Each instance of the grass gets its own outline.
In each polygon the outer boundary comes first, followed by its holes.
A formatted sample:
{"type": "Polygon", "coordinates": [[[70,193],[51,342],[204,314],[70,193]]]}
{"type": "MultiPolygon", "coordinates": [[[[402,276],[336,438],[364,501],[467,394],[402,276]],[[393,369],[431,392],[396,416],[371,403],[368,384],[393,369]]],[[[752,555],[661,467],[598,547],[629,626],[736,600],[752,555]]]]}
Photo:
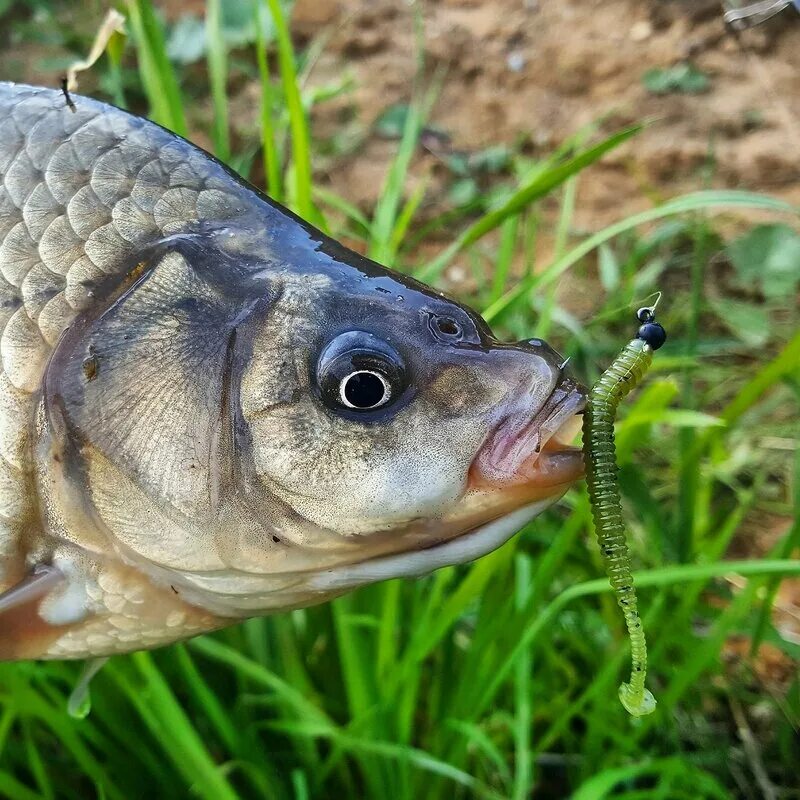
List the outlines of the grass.
{"type": "MultiPolygon", "coordinates": [[[[426,183],[407,189],[418,136],[435,108],[439,76],[417,91],[372,216],[312,183],[316,147],[306,116],[315,95],[303,84],[304,54],[295,52],[286,26],[286,6],[275,0],[257,0],[251,18],[272,21],[274,59],[263,52],[269,34],[260,25],[251,49],[231,56],[223,36],[222,2],[208,2],[207,59],[209,93],[200,95],[215,112],[204,131],[222,160],[236,159],[237,139],[225,92],[234,70],[246,70],[260,86],[260,163],[249,176],[305,216],[367,251],[429,281],[440,281],[451,264],[472,265],[472,288],[462,299],[483,310],[501,335],[519,339],[543,331],[572,361],[574,370],[591,383],[629,335],[631,307],[657,289],[665,292],[661,315],[671,337],[640,392],[624,405],[618,429],[621,480],[651,652],[651,684],[660,702],[656,715],[635,723],[618,705],[615,690],[627,667],[625,635],[588,529],[589,503],[580,487],[504,547],[472,565],[441,570],[428,578],[375,585],[321,607],[260,619],[156,652],[113,658],[92,684],[93,712],[83,721],[68,717],[65,702],[80,668],[70,663],[0,665],[0,796],[18,799],[146,796],[220,798],[563,798],[663,798],[796,797],[800,692],[797,673],[771,684],[760,667],[765,645],[797,664],[798,642],[774,624],[773,608],[782,579],[800,574],[800,458],[796,422],[800,391],[797,310],[788,299],[765,297],[736,283],[714,215],[756,211],[796,227],[798,211],[765,195],[707,189],[669,200],[582,238],[571,234],[577,183],[596,160],[625,141],[634,142],[638,127],[605,136],[583,130],[551,157],[533,161],[516,153],[510,179],[472,205],[423,220],[426,183]],[[767,343],[756,347],[736,336],[714,310],[712,296],[726,291],[743,314],[769,310],[767,343]],[[563,278],[592,292],[593,313],[578,320],[559,290],[563,278]],[[429,241],[449,241],[433,259],[421,264],[414,235],[422,229],[429,241]],[[550,234],[557,242],[551,262],[536,263],[536,239],[550,234]],[[768,543],[760,550],[747,544],[760,531],[768,543]]],[[[126,7],[134,41],[120,66],[109,64],[115,95],[174,130],[185,131],[190,117],[181,97],[197,96],[196,73],[176,70],[166,56],[163,25],[147,0],[129,0],[126,7]]]]}

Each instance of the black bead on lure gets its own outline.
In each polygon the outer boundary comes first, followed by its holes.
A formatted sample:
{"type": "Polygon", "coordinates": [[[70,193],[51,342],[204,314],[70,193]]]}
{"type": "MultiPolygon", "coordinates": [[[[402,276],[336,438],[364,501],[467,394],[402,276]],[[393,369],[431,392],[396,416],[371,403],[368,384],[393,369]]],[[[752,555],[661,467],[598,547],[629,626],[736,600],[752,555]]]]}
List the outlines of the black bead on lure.
{"type": "Polygon", "coordinates": [[[637,317],[641,324],[636,337],[627,344],[591,390],[584,415],[583,430],[586,476],[596,534],[609,579],[623,613],[631,644],[632,670],[629,682],[620,685],[619,698],[626,710],[634,716],[644,716],[655,711],[656,702],[651,692],[645,688],[647,661],[646,639],[639,615],[621,509],[614,438],[614,421],[618,404],[640,381],[652,362],[652,354],[664,344],[667,337],[663,327],[655,321],[655,306],[638,310],[637,317]]]}

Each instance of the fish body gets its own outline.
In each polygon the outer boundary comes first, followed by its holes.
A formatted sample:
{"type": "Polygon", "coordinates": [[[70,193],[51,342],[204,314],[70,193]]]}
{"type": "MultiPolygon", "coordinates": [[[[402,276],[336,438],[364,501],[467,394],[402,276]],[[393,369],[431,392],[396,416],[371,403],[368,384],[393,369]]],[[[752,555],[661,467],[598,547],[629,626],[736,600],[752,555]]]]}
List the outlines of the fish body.
{"type": "Polygon", "coordinates": [[[89,98],[75,97],[72,110],[57,91],[0,82],[0,658],[81,658],[155,647],[252,616],[319,603],[369,582],[426,572],[488,553],[561,495],[582,472],[580,454],[568,447],[586,393],[561,371],[561,359],[543,342],[500,344],[476,313],[343,247],[255,190],[207,154],[167,130],[89,98]]]}

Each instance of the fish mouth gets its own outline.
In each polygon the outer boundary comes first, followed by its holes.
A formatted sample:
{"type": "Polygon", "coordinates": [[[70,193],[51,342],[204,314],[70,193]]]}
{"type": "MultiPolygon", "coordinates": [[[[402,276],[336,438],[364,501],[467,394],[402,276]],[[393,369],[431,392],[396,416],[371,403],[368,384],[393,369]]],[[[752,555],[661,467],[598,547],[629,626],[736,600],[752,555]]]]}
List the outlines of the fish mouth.
{"type": "Polygon", "coordinates": [[[351,564],[341,565],[316,572],[307,578],[307,587],[315,592],[339,594],[360,586],[388,579],[426,575],[439,568],[472,561],[484,556],[500,547],[527,523],[553,502],[552,498],[532,502],[468,530],[453,538],[437,541],[424,548],[417,547],[351,564]]]}
{"type": "Polygon", "coordinates": [[[569,378],[563,377],[545,401],[532,415],[530,397],[525,395],[516,398],[485,439],[470,467],[466,490],[458,507],[450,514],[419,526],[411,524],[404,537],[391,533],[392,550],[346,564],[341,563],[324,570],[317,570],[305,580],[311,591],[337,593],[380,580],[426,574],[438,568],[474,560],[500,547],[527,523],[558,499],[584,472],[582,449],[571,444],[582,423],[581,415],[586,405],[586,390],[569,378]]]}
{"type": "Polygon", "coordinates": [[[530,403],[524,408],[526,398],[518,398],[513,411],[503,416],[487,437],[471,465],[464,501],[453,514],[416,530],[406,539],[391,535],[396,550],[347,564],[339,564],[317,572],[307,578],[309,588],[318,592],[337,593],[380,580],[426,574],[438,568],[474,560],[498,548],[526,524],[554,502],[584,473],[582,450],[571,444],[582,423],[581,415],[586,405],[586,390],[570,378],[563,378],[540,408],[531,416],[530,403]]]}
{"type": "Polygon", "coordinates": [[[582,449],[571,444],[582,424],[581,416],[586,404],[586,390],[569,378],[563,378],[532,418],[524,409],[518,409],[503,418],[488,436],[474,460],[469,475],[470,489],[530,489],[538,494],[557,493],[584,475],[582,449]]]}

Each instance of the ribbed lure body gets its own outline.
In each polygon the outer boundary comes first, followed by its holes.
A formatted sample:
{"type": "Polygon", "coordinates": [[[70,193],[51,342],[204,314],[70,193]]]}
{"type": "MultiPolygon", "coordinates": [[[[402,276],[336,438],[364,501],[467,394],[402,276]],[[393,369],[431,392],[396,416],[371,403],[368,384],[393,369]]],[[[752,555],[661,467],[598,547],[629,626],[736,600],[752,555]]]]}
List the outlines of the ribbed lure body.
{"type": "Polygon", "coordinates": [[[653,712],[656,703],[653,695],[644,687],[647,665],[647,656],[645,636],[639,615],[623,521],[617,475],[614,423],[618,404],[640,381],[652,362],[653,349],[643,340],[638,338],[629,342],[591,390],[584,416],[583,431],[586,477],[596,533],[610,582],[622,610],[631,642],[632,670],[630,683],[620,685],[620,701],[633,716],[641,716],[653,712]]]}

